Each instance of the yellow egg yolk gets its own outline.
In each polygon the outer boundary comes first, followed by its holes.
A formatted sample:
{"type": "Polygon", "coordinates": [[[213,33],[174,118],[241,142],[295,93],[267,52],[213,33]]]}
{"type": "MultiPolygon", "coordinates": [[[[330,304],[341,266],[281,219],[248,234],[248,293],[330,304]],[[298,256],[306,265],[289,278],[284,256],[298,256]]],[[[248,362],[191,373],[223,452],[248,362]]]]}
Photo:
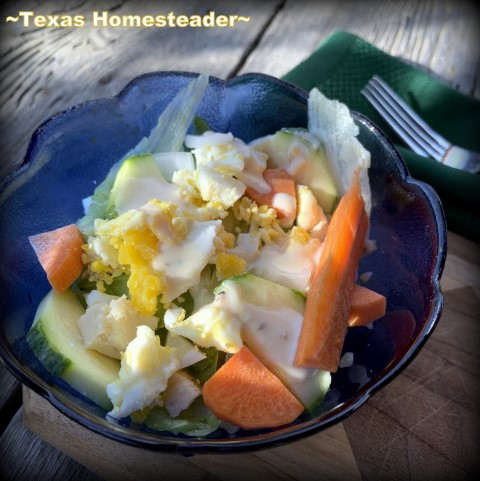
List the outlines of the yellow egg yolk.
{"type": "Polygon", "coordinates": [[[133,229],[126,232],[121,239],[116,238],[114,242],[118,244],[118,260],[121,265],[128,266],[130,271],[130,276],[127,283],[133,305],[142,313],[149,315],[154,315],[157,310],[157,297],[162,294],[166,286],[162,275],[154,271],[151,267],[151,261],[157,251],[158,239],[148,227],[141,229],[133,229]]]}

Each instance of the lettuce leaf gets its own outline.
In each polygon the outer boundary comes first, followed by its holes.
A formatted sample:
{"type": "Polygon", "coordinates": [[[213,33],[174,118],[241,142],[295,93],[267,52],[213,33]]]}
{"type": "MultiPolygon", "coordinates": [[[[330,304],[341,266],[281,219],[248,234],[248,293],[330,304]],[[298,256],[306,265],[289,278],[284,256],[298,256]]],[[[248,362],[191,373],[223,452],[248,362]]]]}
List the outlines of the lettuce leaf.
{"type": "Polygon", "coordinates": [[[206,358],[190,366],[184,370],[194,377],[203,385],[221,366],[225,361],[226,353],[223,352],[214,347],[210,347],[206,348],[199,348],[206,354],[206,358]]]}
{"type": "Polygon", "coordinates": [[[201,135],[211,130],[208,124],[203,118],[196,116],[195,116],[193,120],[194,128],[194,135],[201,135]]]}
{"type": "Polygon", "coordinates": [[[324,146],[327,159],[335,178],[340,195],[344,194],[349,188],[352,182],[355,171],[360,167],[360,182],[366,210],[369,215],[371,207],[371,195],[368,172],[370,165],[370,152],[366,150],[357,138],[359,130],[353,119],[347,106],[336,100],[331,100],[324,96],[318,89],[314,88],[310,92],[308,100],[308,131],[316,137],[324,146]]]}
{"type": "Polygon", "coordinates": [[[116,216],[115,212],[109,210],[109,203],[110,193],[114,183],[116,175],[118,169],[114,169],[112,168],[106,177],[97,187],[91,197],[89,205],[84,216],[77,221],[77,227],[85,236],[94,235],[94,222],[96,218],[109,219],[116,216]]]}
{"type": "Polygon", "coordinates": [[[152,131],[147,139],[144,149],[144,153],[171,152],[177,152],[183,150],[183,146],[186,135],[193,121],[196,112],[208,85],[208,75],[202,74],[187,85],[169,104],[160,117],[158,124],[152,131]]]}
{"type": "Polygon", "coordinates": [[[221,422],[204,404],[202,399],[198,397],[189,408],[184,411],[176,418],[172,418],[163,407],[155,406],[149,413],[143,423],[149,428],[156,431],[165,431],[176,434],[184,434],[189,436],[202,437],[210,434],[220,427],[221,422]]]}
{"type": "MultiPolygon", "coordinates": [[[[104,284],[105,290],[105,294],[121,297],[122,295],[126,295],[129,299],[129,291],[127,285],[128,275],[122,274],[119,276],[114,278],[111,284],[104,284]]],[[[84,308],[86,308],[85,294],[97,289],[97,285],[95,281],[90,281],[84,278],[80,278],[71,286],[84,308]]]]}
{"type": "Polygon", "coordinates": [[[192,123],[194,116],[208,85],[208,75],[202,74],[181,90],[169,104],[160,116],[156,126],[152,130],[148,137],[144,137],[139,143],[112,166],[106,177],[94,191],[84,216],[78,220],[77,225],[80,230],[85,236],[94,235],[95,231],[94,224],[95,218],[108,219],[115,216],[115,212],[109,212],[109,203],[110,193],[114,183],[116,175],[123,161],[134,155],[143,154],[152,154],[162,152],[175,152],[182,151],[185,137],[192,123]]]}

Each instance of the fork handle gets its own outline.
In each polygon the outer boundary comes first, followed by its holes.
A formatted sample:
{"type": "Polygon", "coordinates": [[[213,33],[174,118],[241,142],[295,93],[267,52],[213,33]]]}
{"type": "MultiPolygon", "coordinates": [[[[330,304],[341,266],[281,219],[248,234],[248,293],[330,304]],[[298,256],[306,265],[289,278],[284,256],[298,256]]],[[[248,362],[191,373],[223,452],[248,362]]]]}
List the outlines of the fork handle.
{"type": "Polygon", "coordinates": [[[470,151],[456,146],[450,148],[442,161],[445,165],[449,166],[469,172],[475,174],[480,172],[480,154],[476,152],[470,151]]]}

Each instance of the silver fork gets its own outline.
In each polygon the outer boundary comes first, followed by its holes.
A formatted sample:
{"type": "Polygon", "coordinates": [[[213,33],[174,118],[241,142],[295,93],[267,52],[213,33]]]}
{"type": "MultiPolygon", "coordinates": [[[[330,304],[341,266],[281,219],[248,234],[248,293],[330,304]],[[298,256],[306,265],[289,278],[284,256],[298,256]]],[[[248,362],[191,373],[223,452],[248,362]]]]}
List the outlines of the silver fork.
{"type": "Polygon", "coordinates": [[[384,80],[377,76],[373,76],[361,91],[366,98],[384,119],[414,152],[425,157],[430,157],[448,166],[474,173],[480,173],[480,153],[470,151],[452,144],[434,130],[398,96],[384,80]]]}

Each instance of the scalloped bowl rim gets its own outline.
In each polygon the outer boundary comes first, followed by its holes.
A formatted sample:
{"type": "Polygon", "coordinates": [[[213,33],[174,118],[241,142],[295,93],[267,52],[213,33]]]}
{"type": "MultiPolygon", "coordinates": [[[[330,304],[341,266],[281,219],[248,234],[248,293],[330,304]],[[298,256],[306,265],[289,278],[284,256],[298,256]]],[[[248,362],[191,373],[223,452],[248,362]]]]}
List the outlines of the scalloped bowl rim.
{"type": "MultiPolygon", "coordinates": [[[[418,353],[436,326],[443,310],[443,297],[440,282],[446,259],[446,221],[441,204],[435,191],[428,185],[411,177],[401,156],[392,143],[380,129],[361,113],[351,110],[355,120],[361,122],[381,140],[393,156],[399,174],[405,183],[418,186],[421,191],[423,199],[428,202],[434,214],[438,239],[438,248],[431,278],[435,291],[435,300],[428,319],[415,340],[399,361],[389,364],[378,379],[374,378],[369,382],[351,399],[318,417],[261,434],[255,437],[247,437],[236,439],[214,439],[187,437],[170,437],[159,434],[144,432],[140,435],[130,432],[126,433],[124,428],[118,428],[114,423],[109,430],[98,424],[97,416],[78,409],[74,403],[67,399],[62,400],[53,393],[50,386],[42,379],[36,375],[30,376],[26,373],[18,359],[8,353],[0,342],[0,358],[4,364],[20,381],[47,400],[63,414],[92,431],[117,441],[139,447],[187,454],[234,452],[260,449],[279,445],[320,431],[340,422],[359,408],[378,390],[386,385],[408,365],[418,353]]],[[[140,80],[150,77],[159,77],[171,75],[179,75],[195,78],[197,73],[181,71],[159,71],[142,74],[132,79],[118,94],[90,100],[76,104],[50,116],[37,127],[31,137],[23,161],[0,180],[0,195],[34,166],[34,160],[28,160],[35,140],[52,120],[67,114],[72,110],[100,102],[111,100],[121,101],[121,97],[127,94],[140,80]]],[[[253,78],[275,83],[296,94],[306,102],[308,98],[308,92],[277,78],[261,73],[247,73],[227,80],[211,76],[208,80],[225,86],[243,79],[253,78]]]]}

